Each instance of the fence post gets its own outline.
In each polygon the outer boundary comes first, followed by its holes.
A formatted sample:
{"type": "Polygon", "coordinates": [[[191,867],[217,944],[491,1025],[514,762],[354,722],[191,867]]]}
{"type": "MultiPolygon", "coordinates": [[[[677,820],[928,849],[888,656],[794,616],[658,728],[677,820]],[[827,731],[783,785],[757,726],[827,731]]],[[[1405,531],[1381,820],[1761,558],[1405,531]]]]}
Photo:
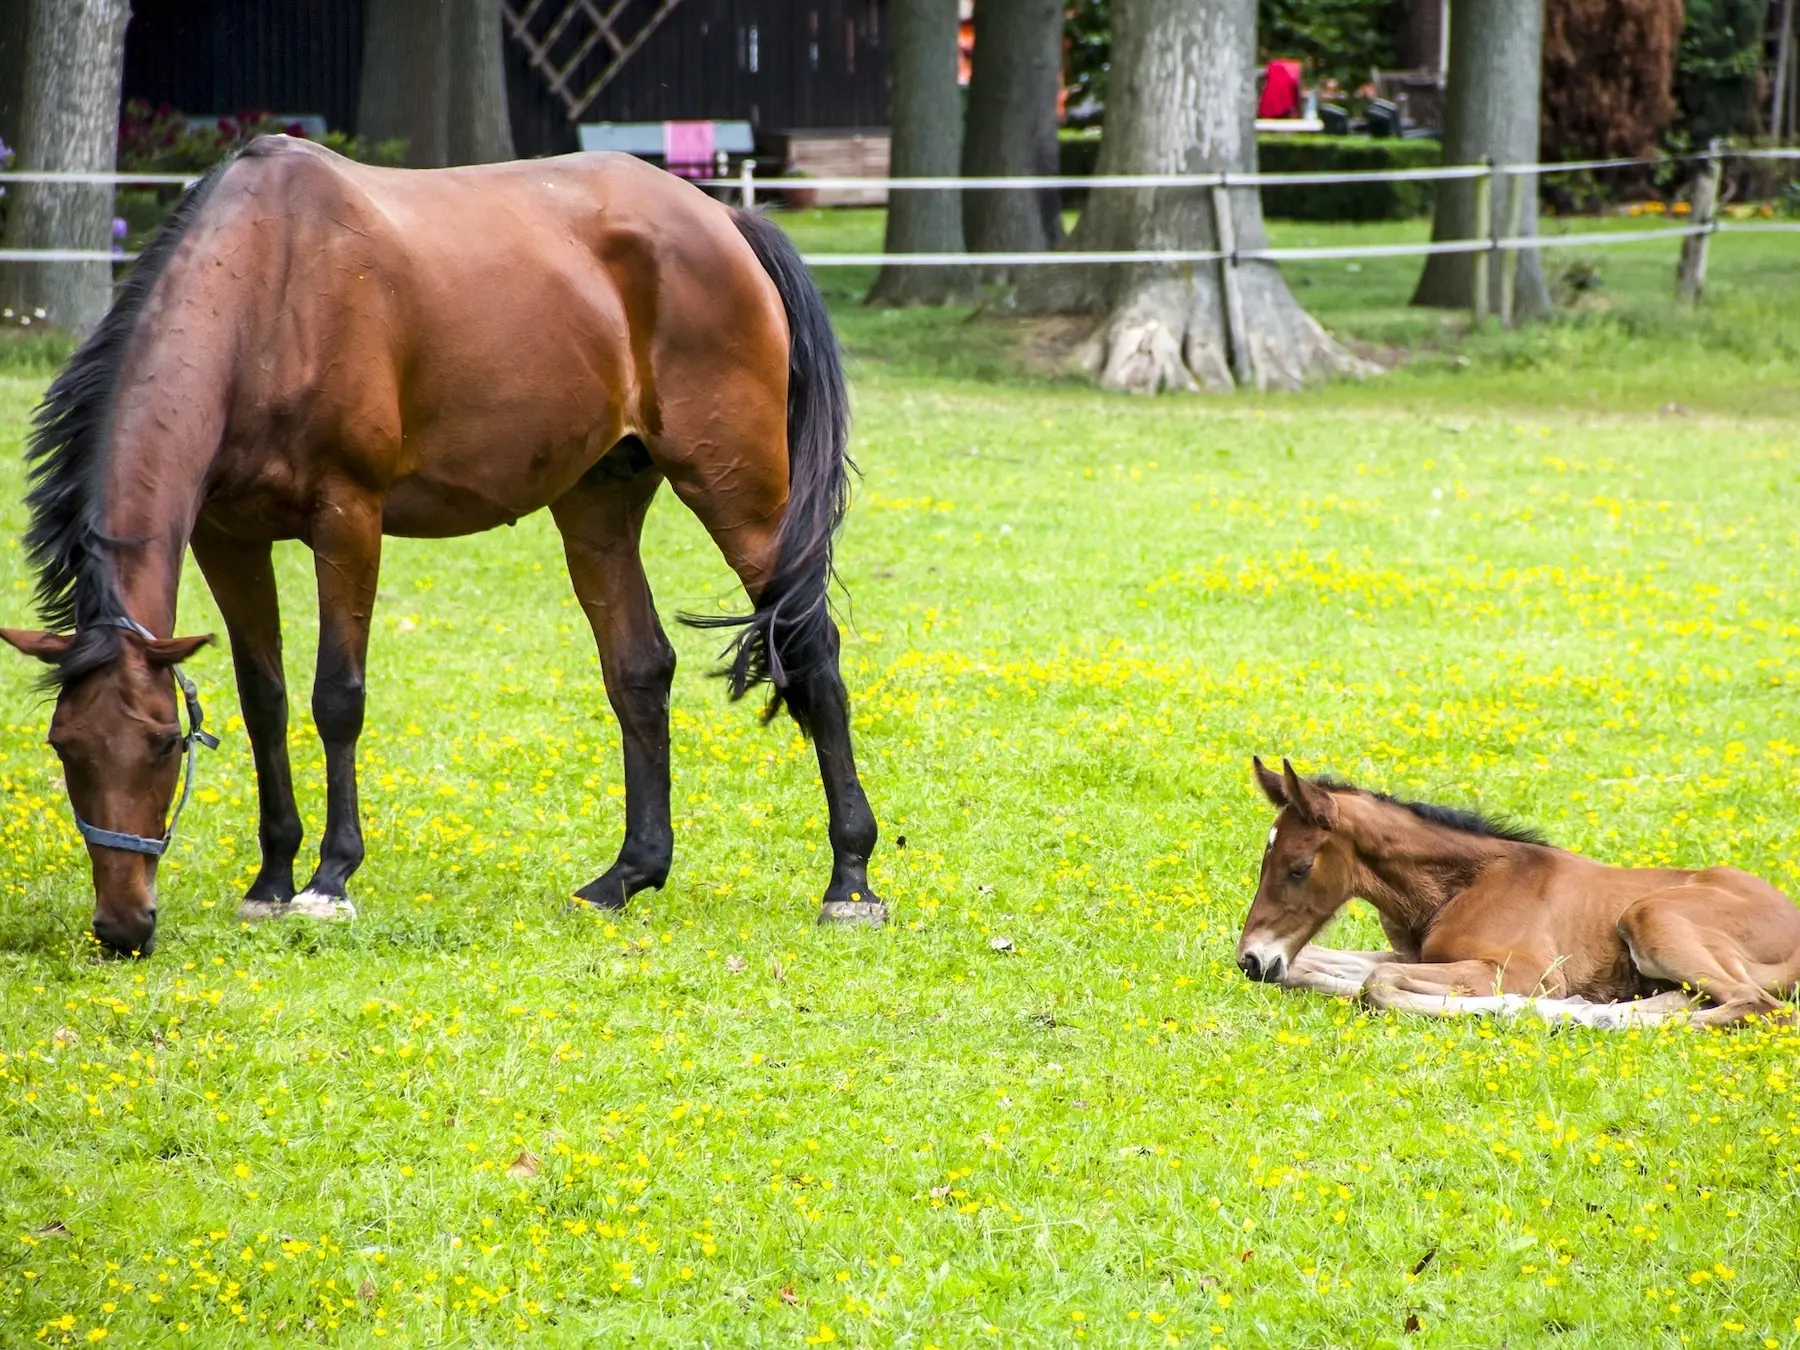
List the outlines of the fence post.
{"type": "Polygon", "coordinates": [[[1692,203],[1692,223],[1702,231],[1683,238],[1677,277],[1677,295],[1680,300],[1698,302],[1703,292],[1709,242],[1716,229],[1716,211],[1722,176],[1722,141],[1715,137],[1709,144],[1706,165],[1695,185],[1692,203]]]}
{"type": "MultiPolygon", "coordinates": [[[[1486,172],[1472,181],[1474,218],[1472,237],[1476,239],[1486,237],[1492,240],[1492,222],[1491,197],[1495,166],[1491,156],[1485,160],[1486,172]]],[[[1490,249],[1476,252],[1471,255],[1471,306],[1473,323],[1478,326],[1487,316],[1489,303],[1489,257],[1494,250],[1490,249]]]]}
{"type": "MultiPolygon", "coordinates": [[[[1523,210],[1527,190],[1536,191],[1536,176],[1522,173],[1505,174],[1502,214],[1504,228],[1496,227],[1496,236],[1508,240],[1518,240],[1523,224],[1523,210]]],[[[1499,268],[1499,316],[1502,327],[1513,326],[1520,251],[1516,246],[1501,251],[1497,260],[1499,268]]]]}
{"type": "Polygon", "coordinates": [[[741,209],[750,210],[755,207],[755,163],[753,159],[747,158],[740,163],[740,179],[741,209]]]}
{"type": "Polygon", "coordinates": [[[1249,385],[1254,378],[1248,343],[1240,284],[1234,219],[1225,175],[1221,175],[1221,182],[1211,189],[1219,252],[1224,255],[1220,261],[1221,294],[1225,312],[1233,377],[1239,388],[1249,385]]]}

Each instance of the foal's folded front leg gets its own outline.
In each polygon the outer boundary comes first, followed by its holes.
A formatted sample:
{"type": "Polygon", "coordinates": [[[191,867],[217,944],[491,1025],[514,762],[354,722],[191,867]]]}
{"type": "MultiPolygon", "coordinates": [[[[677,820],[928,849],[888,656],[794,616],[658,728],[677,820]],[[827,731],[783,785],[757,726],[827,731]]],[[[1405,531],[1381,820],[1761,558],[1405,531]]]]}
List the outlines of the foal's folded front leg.
{"type": "Polygon", "coordinates": [[[1400,960],[1393,951],[1345,951],[1309,944],[1301,949],[1277,983],[1284,988],[1319,992],[1338,997],[1354,998],[1360,993],[1367,978],[1376,967],[1400,960]]]}

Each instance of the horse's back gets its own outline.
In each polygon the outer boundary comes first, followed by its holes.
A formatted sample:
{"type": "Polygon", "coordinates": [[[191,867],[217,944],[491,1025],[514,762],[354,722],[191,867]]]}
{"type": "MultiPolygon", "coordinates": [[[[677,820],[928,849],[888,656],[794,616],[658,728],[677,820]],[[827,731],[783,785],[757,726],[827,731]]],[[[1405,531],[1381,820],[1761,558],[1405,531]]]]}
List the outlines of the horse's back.
{"type": "Polygon", "coordinates": [[[280,297],[243,336],[251,359],[239,363],[254,392],[241,397],[236,439],[265,451],[274,432],[291,432],[350,459],[350,473],[387,493],[387,521],[395,534],[459,534],[517,518],[552,502],[623,437],[656,435],[669,386],[691,401],[697,388],[748,381],[765,401],[784,399],[787,337],[779,298],[725,208],[678,179],[629,156],[595,154],[434,171],[395,170],[357,164],[305,142],[271,137],[238,162],[226,180],[265,260],[263,289],[280,297]],[[270,426],[265,410],[305,407],[270,426]]]}

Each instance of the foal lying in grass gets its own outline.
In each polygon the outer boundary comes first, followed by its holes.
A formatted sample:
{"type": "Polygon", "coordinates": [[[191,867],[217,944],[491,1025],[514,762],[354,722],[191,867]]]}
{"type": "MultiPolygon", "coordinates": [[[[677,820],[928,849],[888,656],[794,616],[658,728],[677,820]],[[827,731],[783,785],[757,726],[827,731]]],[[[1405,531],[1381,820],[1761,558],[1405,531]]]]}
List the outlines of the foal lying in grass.
{"type": "Polygon", "coordinates": [[[1329,779],[1302,780],[1284,759],[1281,775],[1253,760],[1257,781],[1279,812],[1263,855],[1260,882],[1237,949],[1239,967],[1252,979],[1364,999],[1376,1007],[1438,1014],[1535,1012],[1609,1028],[1681,1018],[1697,1025],[1730,1025],[1753,1015],[1792,1021],[1780,1000],[1800,993],[1800,909],[1761,878],[1725,866],[1696,870],[1614,868],[1550,846],[1537,834],[1448,808],[1406,802],[1329,779]],[[1373,904],[1392,951],[1346,952],[1306,945],[1353,896],[1373,904]]]}

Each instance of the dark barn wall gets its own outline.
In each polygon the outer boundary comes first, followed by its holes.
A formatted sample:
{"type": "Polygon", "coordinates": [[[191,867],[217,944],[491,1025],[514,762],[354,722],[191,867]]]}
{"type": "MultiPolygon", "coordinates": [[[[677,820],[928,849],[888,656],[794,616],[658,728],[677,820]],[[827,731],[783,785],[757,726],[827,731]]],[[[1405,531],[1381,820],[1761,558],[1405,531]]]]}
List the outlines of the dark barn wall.
{"type": "MultiPolygon", "coordinates": [[[[748,120],[759,130],[886,126],[890,84],[885,0],[683,0],[579,119],[583,121],[748,120]]],[[[127,39],[124,94],[198,115],[256,111],[323,114],[332,129],[353,130],[362,56],[364,0],[135,0],[127,39]]],[[[576,148],[574,124],[510,36],[506,42],[508,96],[517,150],[521,156],[561,153],[576,148]]],[[[536,25],[545,28],[563,6],[550,0],[536,25]]],[[[580,73],[584,88],[601,66],[591,55],[580,73]]],[[[629,10],[620,28],[634,32],[629,10]]]]}
{"type": "Polygon", "coordinates": [[[251,111],[323,115],[332,129],[349,129],[354,121],[363,32],[362,0],[135,0],[127,33],[123,94],[194,114],[228,115],[251,111]]]}

